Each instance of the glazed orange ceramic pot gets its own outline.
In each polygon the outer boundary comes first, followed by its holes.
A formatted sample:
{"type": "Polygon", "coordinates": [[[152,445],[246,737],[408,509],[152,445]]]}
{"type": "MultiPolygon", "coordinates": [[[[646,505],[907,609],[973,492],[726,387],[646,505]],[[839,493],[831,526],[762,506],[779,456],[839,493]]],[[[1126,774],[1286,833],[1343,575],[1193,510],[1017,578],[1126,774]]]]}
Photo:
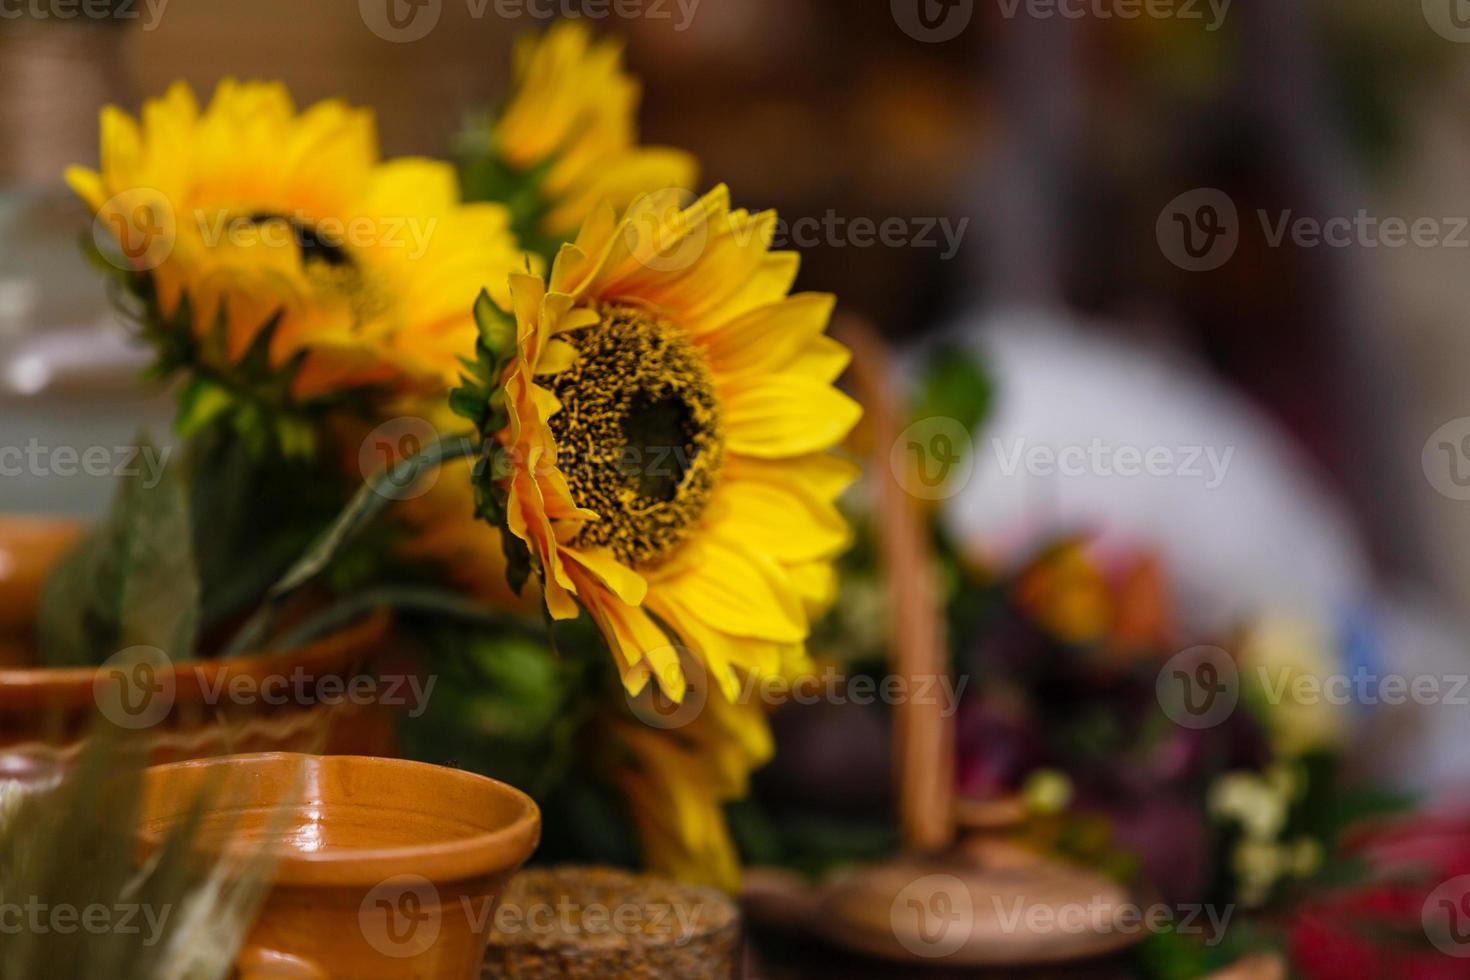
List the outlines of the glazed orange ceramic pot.
{"type": "MultiPolygon", "coordinates": [[[[85,526],[65,519],[0,516],[0,777],[42,782],[63,770],[99,717],[148,734],[152,761],[159,763],[234,752],[278,750],[389,755],[393,749],[391,698],[353,697],[352,681],[359,679],[388,636],[389,618],[384,614],[364,619],[308,645],[288,651],[222,659],[74,668],[36,668],[35,616],[42,585],[49,568],[78,540],[85,526]]],[[[383,692],[389,685],[375,677],[372,691],[383,692]]]]}
{"type": "Polygon", "coordinates": [[[527,795],[503,783],[463,771],[407,761],[365,757],[263,753],[155,766],[146,772],[141,831],[145,852],[157,847],[168,830],[183,820],[201,794],[208,805],[197,845],[208,854],[241,857],[263,851],[274,860],[273,884],[239,961],[241,980],[353,978],[357,980],[466,980],[478,978],[497,903],[510,877],[535,850],[540,834],[540,811],[527,795]]]}

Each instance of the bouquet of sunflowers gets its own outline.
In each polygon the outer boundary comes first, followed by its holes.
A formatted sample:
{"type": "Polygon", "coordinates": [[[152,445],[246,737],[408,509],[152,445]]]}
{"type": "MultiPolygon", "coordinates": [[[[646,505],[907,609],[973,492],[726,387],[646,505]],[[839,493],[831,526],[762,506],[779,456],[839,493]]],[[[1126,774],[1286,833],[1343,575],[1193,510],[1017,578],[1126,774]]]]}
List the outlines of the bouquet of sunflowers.
{"type": "Polygon", "coordinates": [[[722,813],[773,750],[762,707],[741,693],[802,669],[810,626],[835,593],[832,563],[849,539],[835,502],[856,470],[832,452],[858,420],[860,408],[834,387],[848,353],[824,334],[834,298],[792,291],[798,256],[771,250],[776,215],[735,209],[723,185],[696,196],[696,164],[685,152],[637,145],[638,88],[615,45],[568,21],[517,48],[513,89],[494,117],[467,127],[457,163],[420,158],[380,159],[371,112],[328,100],[299,112],[281,84],[224,81],[204,107],[183,83],[145,104],[139,119],[111,107],[101,115],[101,167],[70,169],[66,178],[96,216],[92,245],[141,337],[157,351],[156,376],[177,381],[179,458],[157,487],[124,486],[111,517],[53,572],[39,627],[49,664],[96,664],[120,647],[147,643],[180,658],[288,648],[345,621],[385,607],[440,685],[400,735],[407,752],[514,780],[536,796],[547,818],[545,855],[638,864],[687,880],[736,888],[740,868],[722,813]]]}

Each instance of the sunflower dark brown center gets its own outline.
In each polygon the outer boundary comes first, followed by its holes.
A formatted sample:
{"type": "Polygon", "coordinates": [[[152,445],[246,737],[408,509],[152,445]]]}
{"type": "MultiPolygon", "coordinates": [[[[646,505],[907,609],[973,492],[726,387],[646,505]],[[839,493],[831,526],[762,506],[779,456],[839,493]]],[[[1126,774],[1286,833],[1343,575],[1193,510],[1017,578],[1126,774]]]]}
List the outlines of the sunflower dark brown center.
{"type": "Polygon", "coordinates": [[[563,405],[548,421],[558,445],[558,462],[578,503],[598,513],[601,519],[587,523],[574,543],[584,546],[608,546],[623,563],[641,569],[661,562],[686,538],[704,512],[719,474],[724,451],[718,399],[706,361],[678,328],[635,306],[613,305],[603,308],[599,324],[561,336],[578,349],[573,366],[544,380],[563,405]]]}
{"type": "Polygon", "coordinates": [[[343,237],[300,219],[267,212],[258,212],[241,219],[244,223],[255,228],[288,233],[299,251],[303,270],[309,282],[323,295],[345,301],[356,323],[360,324],[382,314],[388,307],[388,300],[383,290],[372,282],[347,249],[343,237]]]}
{"type": "Polygon", "coordinates": [[[303,264],[320,263],[330,267],[349,267],[353,265],[352,259],[344,249],[343,243],[320,231],[305,221],[271,213],[261,212],[249,216],[248,223],[258,227],[279,222],[287,227],[300,251],[303,264]]]}

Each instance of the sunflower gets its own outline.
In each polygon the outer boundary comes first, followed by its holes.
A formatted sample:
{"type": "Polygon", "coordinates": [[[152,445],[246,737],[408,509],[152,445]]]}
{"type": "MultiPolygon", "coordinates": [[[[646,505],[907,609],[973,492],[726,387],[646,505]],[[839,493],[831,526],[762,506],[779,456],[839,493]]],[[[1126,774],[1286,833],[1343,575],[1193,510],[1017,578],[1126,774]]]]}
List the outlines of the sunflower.
{"type": "Polygon", "coordinates": [[[789,294],[798,266],[796,254],[770,251],[776,215],[729,211],[728,191],[722,186],[685,209],[677,191],[640,198],[620,221],[606,204],[596,209],[573,244],[563,245],[548,280],[526,273],[510,277],[516,336],[514,360],[503,378],[504,427],[486,434],[498,451],[495,466],[483,468],[503,495],[506,525],[537,567],[544,601],[554,619],[574,618],[585,608],[608,642],[627,692],[638,695],[651,679],[676,703],[687,683],[679,649],[687,650],[727,701],[736,701],[741,674],[765,678],[803,661],[810,607],[831,598],[831,560],[846,546],[850,532],[834,503],[855,469],[829,452],[857,422],[861,409],[832,385],[847,363],[847,351],[824,333],[834,302],[827,294],[789,294]]]}
{"type": "Polygon", "coordinates": [[[217,368],[239,363],[257,343],[267,345],[271,369],[294,368],[290,392],[300,400],[359,386],[441,390],[456,380],[461,352],[474,343],[475,329],[469,310],[488,269],[508,270],[521,264],[504,206],[462,203],[452,166],[418,157],[381,161],[371,112],[330,99],[298,113],[284,85],[226,80],[202,113],[190,88],[181,82],[145,105],[139,121],[113,106],[101,112],[101,171],[69,167],[66,179],[119,242],[134,271],[149,273],[154,313],[166,326],[183,317],[197,340],[199,361],[217,368]]]}
{"type": "Polygon", "coordinates": [[[670,148],[638,146],[635,118],[641,95],[639,83],[623,70],[623,46],[612,39],[597,40],[581,22],[563,21],[541,35],[522,38],[515,51],[513,93],[493,127],[492,144],[496,156],[516,174],[541,173],[536,193],[539,232],[558,241],[568,239],[601,200],[621,210],[645,193],[666,188],[693,188],[698,166],[689,154],[670,148]]]}
{"type": "Polygon", "coordinates": [[[687,726],[665,732],[635,720],[619,719],[608,724],[607,765],[626,801],[642,847],[644,863],[654,871],[688,883],[710,885],[732,893],[740,888],[740,861],[725,818],[724,805],[748,795],[750,773],[770,760],[775,748],[763,707],[748,703],[731,703],[713,691],[704,708],[687,726]]]}

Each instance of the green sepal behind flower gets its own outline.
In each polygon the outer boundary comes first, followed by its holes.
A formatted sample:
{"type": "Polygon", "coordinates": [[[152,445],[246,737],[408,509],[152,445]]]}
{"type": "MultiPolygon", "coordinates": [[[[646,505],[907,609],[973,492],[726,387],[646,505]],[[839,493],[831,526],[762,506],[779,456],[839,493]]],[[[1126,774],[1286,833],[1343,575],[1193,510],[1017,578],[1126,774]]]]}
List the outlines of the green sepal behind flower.
{"type": "Polygon", "coordinates": [[[509,475],[510,459],[503,447],[489,435],[505,428],[509,420],[501,381],[516,355],[516,322],[495,304],[487,291],[482,290],[474,305],[474,316],[478,331],[475,358],[463,360],[465,371],[461,385],[450,392],[449,404],[455,414],[470,421],[484,439],[481,452],[472,470],[477,516],[499,530],[507,563],[507,581],[517,594],[522,592],[532,570],[530,553],[523,541],[507,531],[507,494],[502,482],[509,475]]]}
{"type": "Polygon", "coordinates": [[[528,169],[518,169],[498,154],[482,131],[489,128],[489,122],[477,121],[467,131],[470,135],[461,138],[458,152],[461,182],[466,200],[495,202],[505,206],[511,215],[511,229],[520,247],[550,260],[566,238],[565,234],[550,234],[543,228],[554,203],[542,190],[554,161],[550,159],[528,169]]]}
{"type": "MultiPolygon", "coordinates": [[[[316,457],[320,415],[343,403],[343,397],[322,398],[303,406],[291,394],[305,356],[300,352],[281,364],[273,364],[269,351],[280,322],[278,316],[267,322],[241,357],[233,364],[225,354],[228,330],[222,309],[212,330],[202,338],[191,328],[195,318],[191,297],[184,292],[171,316],[163,314],[153,281],[146,275],[124,271],[106,261],[88,239],[85,251],[109,275],[117,306],[156,355],[144,374],[149,381],[168,382],[181,376],[174,429],[181,438],[190,439],[216,423],[225,423],[257,459],[277,451],[288,459],[306,460],[316,457]]],[[[372,389],[361,389],[356,395],[371,398],[372,389]]]]}

